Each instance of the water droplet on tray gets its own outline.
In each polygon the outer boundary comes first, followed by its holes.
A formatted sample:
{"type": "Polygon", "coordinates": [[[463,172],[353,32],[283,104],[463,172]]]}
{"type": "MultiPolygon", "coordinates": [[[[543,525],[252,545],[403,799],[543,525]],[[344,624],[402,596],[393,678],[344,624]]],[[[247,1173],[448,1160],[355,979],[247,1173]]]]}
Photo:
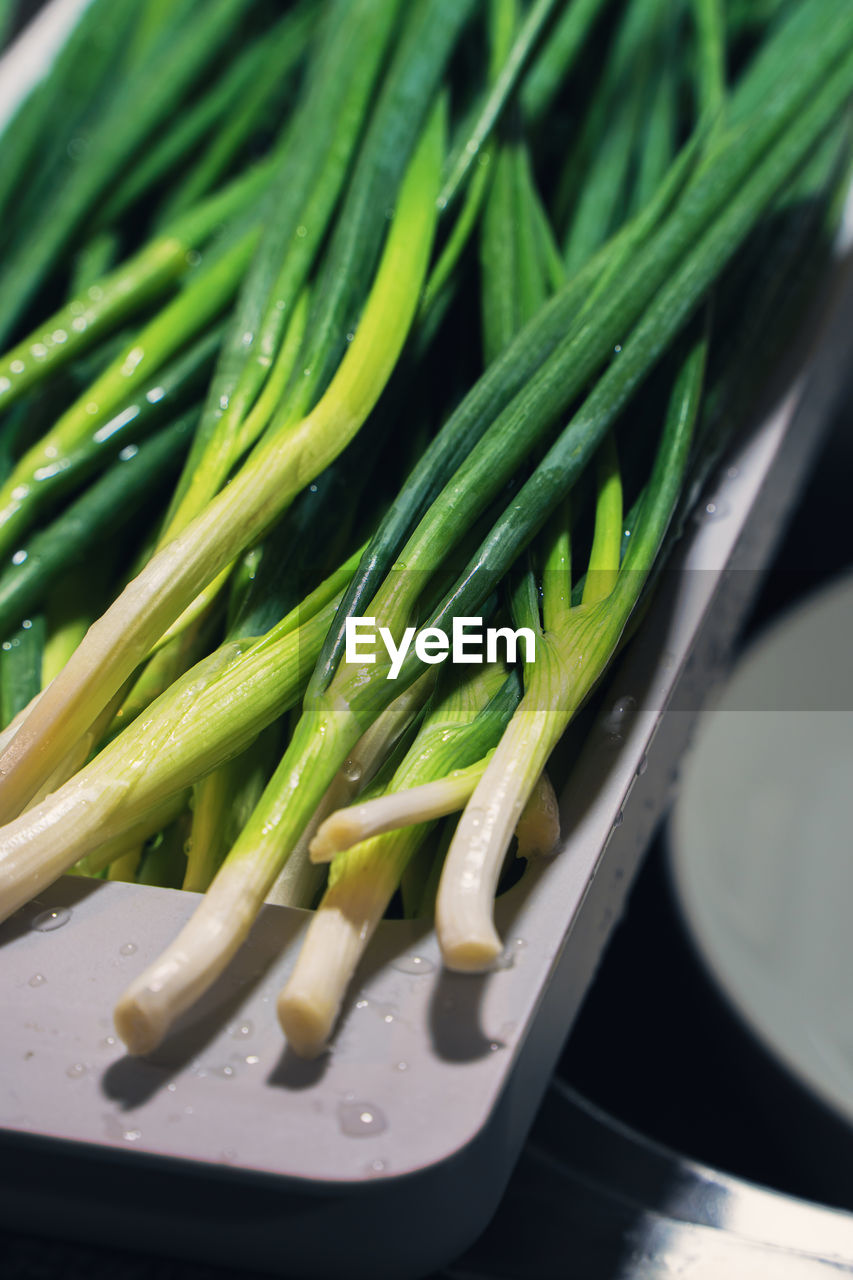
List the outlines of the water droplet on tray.
{"type": "Polygon", "coordinates": [[[229,1035],[236,1039],[240,1039],[248,1037],[253,1033],[254,1029],[253,1023],[249,1020],[241,1020],[230,1025],[228,1029],[229,1035]]]}
{"type": "Polygon", "coordinates": [[[339,1123],[341,1130],[345,1135],[358,1137],[375,1135],[384,1132],[387,1127],[387,1121],[382,1111],[372,1103],[357,1101],[349,1101],[339,1104],[337,1110],[339,1123]]]}
{"type": "Polygon", "coordinates": [[[47,980],[43,974],[39,973],[36,973],[32,975],[28,981],[28,985],[33,988],[36,988],[45,984],[47,980]]]}
{"type": "Polygon", "coordinates": [[[132,942],[128,942],[119,947],[119,953],[123,956],[130,956],[136,953],[137,949],[137,945],[132,942]]]}
{"type": "Polygon", "coordinates": [[[404,956],[394,961],[392,967],[404,973],[414,975],[423,975],[434,971],[435,967],[432,961],[424,957],[417,955],[404,956]]]}
{"type": "Polygon", "coordinates": [[[31,922],[31,928],[36,931],[43,932],[49,932],[60,928],[67,924],[71,917],[71,911],[67,908],[51,908],[36,915],[31,922]]]}
{"type": "Polygon", "coordinates": [[[603,731],[609,735],[614,745],[620,745],[623,733],[636,711],[636,699],[630,695],[624,695],[618,699],[603,717],[601,723],[603,731]]]}
{"type": "Polygon", "coordinates": [[[67,1067],[65,1073],[67,1077],[74,1079],[82,1077],[86,1072],[87,1069],[84,1063],[77,1062],[67,1067]]]}
{"type": "Polygon", "coordinates": [[[703,522],[709,522],[718,521],[726,517],[730,511],[729,504],[718,498],[714,498],[705,503],[698,513],[698,519],[703,522]]]}

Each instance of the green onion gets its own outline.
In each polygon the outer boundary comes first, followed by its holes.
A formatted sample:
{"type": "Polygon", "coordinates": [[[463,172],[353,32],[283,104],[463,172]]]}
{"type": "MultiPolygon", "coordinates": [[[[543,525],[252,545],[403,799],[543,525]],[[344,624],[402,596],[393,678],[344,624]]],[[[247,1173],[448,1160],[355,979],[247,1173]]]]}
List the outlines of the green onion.
{"type": "Polygon", "coordinates": [[[448,852],[436,901],[436,926],[445,962],[452,969],[479,972],[491,966],[502,948],[491,919],[495,888],[509,840],[549,756],[572,717],[606,667],[638,598],[668,525],[679,492],[701,394],[706,348],[704,340],[696,344],[684,363],[674,389],[658,455],[624,563],[620,566],[622,531],[621,483],[614,449],[607,448],[601,464],[594,540],[581,605],[566,607],[566,591],[552,581],[553,569],[545,576],[546,601],[557,585],[559,605],[548,609],[548,631],[525,609],[524,624],[533,623],[538,632],[535,662],[526,665],[524,698],[470,799],[448,852]]]}
{"type": "Polygon", "coordinates": [[[73,298],[60,310],[0,359],[0,410],[5,409],[49,373],[67,363],[147,305],[161,297],[168,288],[188,272],[194,254],[224,222],[243,211],[265,187],[269,176],[268,166],[260,165],[225,188],[174,224],[168,232],[152,240],[139,253],[105,277],[87,285],[82,295],[73,298]]]}
{"type": "Polygon", "coordinates": [[[64,871],[185,887],[205,895],[180,935],[121,998],[115,1021],[131,1053],[149,1052],[230,961],[265,901],[313,909],[303,951],[277,1006],[291,1048],[316,1055],[327,1045],[355,967],[384,912],[433,910],[446,965],[479,973],[499,954],[493,902],[511,858],[549,853],[560,839],[556,800],[545,770],[552,750],[641,619],[662,562],[748,394],[739,346],[760,360],[791,314],[799,282],[824,247],[850,145],[844,118],[853,86],[853,11],[830,0],[731,1],[488,0],[303,0],[280,15],[263,0],[211,0],[199,17],[189,0],[135,0],[117,12],[95,0],[51,72],[22,106],[4,134],[1,332],[19,340],[0,360],[0,554],[0,614],[7,637],[0,665],[0,918],[64,871]],[[536,642],[515,670],[441,671],[413,636],[479,614],[536,642]],[[397,658],[354,659],[343,643],[354,614],[373,620],[397,658]]]}
{"type": "Polygon", "coordinates": [[[114,535],[136,516],[150,495],[152,487],[162,485],[171,474],[176,474],[191,436],[197,414],[192,410],[143,445],[127,444],[119,451],[117,461],[98,482],[89,488],[50,525],[38,533],[16,552],[11,563],[0,576],[0,630],[19,619],[36,605],[40,605],[58,578],[72,566],[88,560],[110,536],[114,535]]]}
{"type": "Polygon", "coordinates": [[[246,748],[266,726],[297,702],[336,600],[331,601],[300,623],[297,610],[249,647],[228,641],[190,671],[149,708],[145,719],[130,725],[83,768],[4,830],[0,842],[0,914],[5,915],[107,839],[123,834],[145,820],[146,812],[246,748]]]}
{"type": "Polygon", "coordinates": [[[443,116],[434,111],[401,189],[396,218],[392,222],[374,285],[355,335],[331,384],[313,411],[289,433],[285,445],[261,445],[227,490],[157,555],[92,630],[9,748],[18,760],[15,767],[7,754],[7,803],[18,812],[64,754],[123,683],[184,605],[268,525],[296,494],[335,457],[361,425],[388,380],[412,317],[431,245],[435,214],[431,196],[442,155],[443,116]],[[50,744],[40,742],[39,722],[50,727],[50,744]],[[239,523],[231,515],[240,512],[239,523]]]}
{"type": "MultiPolygon", "coordinates": [[[[314,1056],[324,1048],[355,967],[398,885],[406,865],[428,832],[422,822],[357,843],[333,862],[329,886],[313,917],[293,972],[278,1000],[278,1015],[290,1045],[303,1055],[314,1056]]],[[[464,767],[468,762],[478,760],[498,736],[515,699],[514,680],[509,683],[509,699],[498,691],[505,678],[501,669],[484,669],[472,679],[438,693],[418,735],[391,781],[388,794],[382,798],[393,806],[393,792],[417,782],[443,775],[449,767],[464,767]]]]}
{"type": "MultiPolygon", "coordinates": [[[[611,332],[623,337],[627,316],[652,284],[660,291],[629,342],[503,518],[498,521],[473,564],[431,618],[437,626],[482,604],[494,581],[494,570],[504,572],[562,495],[640,381],[690,315],[711,280],[722,269],[757,218],[846,100],[853,61],[853,20],[843,21],[848,48],[839,53],[839,26],[829,34],[823,50],[829,72],[809,105],[802,102],[814,86],[784,82],[774,103],[747,136],[718,151],[634,269],[618,286],[593,339],[583,334],[567,344],[567,352],[601,343],[599,360],[613,343],[611,332]],[[753,160],[769,147],[768,157],[746,178],[753,160]],[[663,284],[682,254],[685,265],[663,284]],[[691,244],[705,225],[708,229],[695,248],[691,244]],[[733,196],[724,209],[722,195],[733,196]]],[[[220,871],[200,909],[156,971],[156,1013],[150,994],[135,988],[131,1002],[140,1023],[124,1027],[135,1044],[155,1043],[171,1020],[209,984],[238,947],[270,883],[288,857],[324,791],[362,731],[402,686],[416,678],[421,664],[407,661],[396,685],[386,680],[381,666],[350,674],[344,667],[325,693],[308,701],[290,745],[257,810],[220,871]],[[227,939],[214,955],[213,933],[227,939]]],[[[446,543],[447,531],[470,525],[472,512],[483,506],[473,482],[489,491],[505,473],[492,451],[475,450],[452,487],[454,501],[437,504],[435,520],[421,526],[426,568],[434,565],[435,534],[446,543]]],[[[575,640],[579,646],[593,644],[601,605],[581,606],[575,640]]],[[[412,590],[412,573],[375,608],[377,615],[391,619],[412,590]]],[[[533,380],[545,405],[565,403],[572,391],[540,375],[533,380]]],[[[621,629],[635,597],[617,585],[612,609],[621,629]]],[[[407,570],[417,566],[417,558],[405,557],[407,570]]],[[[553,726],[546,714],[543,728],[549,734],[553,726]]],[[[551,677],[560,689],[559,671],[551,677]]],[[[628,572],[618,581],[630,583],[628,572]]]]}
{"type": "MultiPolygon", "coordinates": [[[[140,390],[128,400],[122,393],[134,390],[119,383],[117,391],[106,401],[94,402],[86,392],[40,441],[24,454],[0,489],[0,548],[8,555],[47,505],[69,488],[116,456],[116,446],[140,440],[201,391],[204,376],[208,374],[222,334],[212,331],[165,367],[158,369],[150,380],[137,376],[126,379],[140,390]],[[93,405],[97,412],[86,412],[93,405]]],[[[102,376],[105,382],[115,381],[115,364],[102,376]]]]}
{"type": "Polygon", "coordinates": [[[230,38],[246,0],[209,0],[192,25],[178,31],[167,49],[158,52],[157,71],[145,63],[139,73],[145,74],[148,89],[143,95],[133,77],[119,87],[110,110],[93,126],[89,143],[90,161],[76,170],[56,200],[43,211],[0,275],[0,295],[4,298],[0,324],[0,343],[6,341],[61,253],[68,247],[86,216],[124,162],[172,112],[190,83],[199,75],[230,38]],[[116,115],[123,123],[117,128],[116,115]]]}

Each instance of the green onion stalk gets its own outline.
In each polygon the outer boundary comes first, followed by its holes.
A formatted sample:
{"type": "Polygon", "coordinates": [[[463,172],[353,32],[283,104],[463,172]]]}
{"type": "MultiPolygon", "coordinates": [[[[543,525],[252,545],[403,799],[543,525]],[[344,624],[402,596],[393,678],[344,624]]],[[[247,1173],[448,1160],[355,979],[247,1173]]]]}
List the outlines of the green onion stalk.
{"type": "Polygon", "coordinates": [[[313,410],[283,440],[260,446],[233,480],[183,532],[162,549],[90,630],[83,644],[44,694],[6,752],[7,814],[20,811],[72,745],[86,732],[102,707],[113,697],[181,609],[235,556],[259,537],[291,500],[337,455],[358,430],[378,398],[393,369],[412,320],[426,270],[435,223],[435,195],[444,149],[444,114],[440,106],[433,111],[401,187],[396,214],[391,223],[374,283],[357,329],[333,379],[313,410]]]}
{"type": "MultiPolygon", "coordinates": [[[[406,865],[429,833],[432,814],[425,821],[359,842],[333,860],[328,887],[313,916],[294,970],[278,1000],[279,1018],[290,1045],[302,1055],[315,1056],[325,1047],[353,972],[402,877],[406,865]]],[[[517,684],[498,666],[482,668],[474,678],[438,690],[421,729],[380,800],[371,803],[392,803],[396,791],[464,767],[495,743],[517,698],[517,684]]]]}
{"type": "Polygon", "coordinates": [[[193,789],[192,822],[187,851],[187,863],[182,887],[189,891],[204,892],[209,886],[219,866],[245,824],[260,797],[280,752],[280,727],[274,723],[253,742],[247,750],[223,764],[196,783],[193,789]]]}
{"type": "MultiPolygon", "coordinates": [[[[400,567],[366,609],[399,638],[424,585],[461,532],[467,529],[531,446],[531,425],[552,421],[589,377],[587,361],[602,362],[619,338],[623,347],[487,537],[456,584],[428,619],[431,625],[446,628],[452,617],[469,615],[489,597],[497,577],[504,574],[563,499],[645,377],[677,336],[775,195],[797,169],[847,99],[853,62],[853,20],[845,19],[845,50],[839,50],[837,27],[824,51],[829,71],[808,102],[815,85],[792,87],[791,79],[781,73],[772,111],[759,110],[748,129],[731,136],[688,187],[633,269],[602,293],[601,316],[558,347],[471,453],[445,492],[438,497],[397,559],[400,567]]],[[[388,681],[389,663],[366,667],[343,664],[326,684],[313,682],[290,744],[259,805],[220,870],[204,902],[157,969],[156,992],[135,990],[125,1032],[134,1045],[155,1044],[176,1016],[220,973],[243,939],[269,887],[285,863],[353,745],[395,696],[422,673],[423,665],[415,658],[406,661],[396,681],[388,681]]],[[[599,602],[582,605],[572,624],[578,649],[591,654],[611,653],[634,601],[633,570],[646,571],[637,550],[606,608],[599,602]],[[614,621],[610,630],[602,620],[609,612],[614,621]]],[[[526,346],[524,329],[511,346],[526,346]]]]}
{"type": "Polygon", "coordinates": [[[235,158],[249,148],[267,115],[275,121],[283,92],[290,95],[295,76],[314,31],[316,15],[311,6],[303,2],[243,50],[239,51],[230,65],[181,116],[122,179],[101,208],[94,225],[106,227],[122,217],[166,178],[173,178],[157,211],[157,226],[164,226],[195,206],[225,178],[235,158]],[[204,144],[200,154],[196,154],[199,142],[204,144]]]}
{"type": "MultiPolygon", "coordinates": [[[[264,160],[175,221],[112,272],[90,284],[0,358],[0,411],[8,408],[35,385],[115,330],[120,324],[163,296],[182,280],[186,284],[200,274],[206,260],[203,251],[223,225],[238,217],[243,216],[270,182],[270,163],[264,160]]],[[[118,366],[125,366],[129,353],[124,352],[118,366]]]]}
{"type": "MultiPolygon", "coordinates": [[[[248,448],[258,440],[272,448],[289,436],[315,398],[323,392],[348,335],[354,331],[375,253],[381,242],[385,219],[376,215],[391,205],[425,108],[439,82],[441,69],[470,6],[432,0],[408,8],[375,108],[370,111],[371,95],[399,6],[398,0],[360,0],[360,4],[343,6],[320,49],[271,190],[266,229],[243,284],[211,385],[195,442],[165,522],[161,546],[176,536],[221,488],[248,448]],[[328,228],[332,228],[328,247],[319,266],[316,261],[328,228]],[[316,265],[317,281],[307,280],[316,265]]],[[[157,640],[158,652],[133,696],[140,706],[182,670],[181,636],[214,608],[232,566],[229,562],[157,640]]]]}
{"type": "MultiPolygon", "coordinates": [[[[162,538],[164,542],[184,528],[217,493],[243,451],[268,425],[296,366],[296,356],[303,346],[307,317],[293,312],[305,300],[304,289],[339,201],[365,122],[383,54],[387,49],[400,0],[358,1],[354,4],[333,6],[326,18],[326,30],[310,66],[305,88],[288,132],[265,205],[264,234],[243,281],[209,391],[199,434],[169,513],[162,538]],[[245,425],[248,414],[255,415],[251,429],[245,425]]],[[[304,414],[287,407],[276,426],[293,426],[304,414]]],[[[299,362],[299,388],[313,379],[304,377],[305,360],[299,362]]]]}
{"type": "Polygon", "coordinates": [[[277,876],[266,896],[266,901],[278,904],[303,907],[313,905],[324,878],[323,869],[310,856],[310,847],[315,833],[328,814],[344,806],[367,785],[420,714],[435,682],[434,672],[426,672],[387,707],[356,743],[332,781],[305,827],[291,854],[277,876]]]}
{"type": "MultiPolygon", "coordinates": [[[[224,968],[245,939],[255,915],[265,899],[289,906],[300,902],[309,886],[316,886],[316,870],[307,861],[307,846],[315,823],[319,823],[329,809],[347,800],[362,778],[367,778],[419,709],[432,679],[430,675],[405,689],[352,748],[318,804],[318,812],[307,820],[308,831],[304,835],[305,860],[300,860],[298,845],[293,867],[286,866],[278,876],[265,874],[266,868],[254,861],[255,877],[249,887],[251,896],[235,894],[235,884],[246,890],[245,867],[234,867],[233,849],[211,883],[198,910],[172,944],[124,993],[115,1011],[116,1028],[132,1053],[147,1053],[160,1043],[173,1021],[224,968]]],[[[234,847],[245,841],[253,848],[257,841],[256,808],[234,847]]],[[[271,828],[260,832],[269,842],[274,833],[271,828]]]]}
{"type": "Polygon", "coordinates": [[[369,838],[400,828],[437,819],[462,810],[483,774],[491,757],[490,753],[472,764],[455,769],[432,780],[408,787],[404,790],[387,792],[335,811],[323,821],[310,843],[310,857],[316,863],[329,863],[340,853],[369,838]]]}
{"type": "Polygon", "coordinates": [[[706,350],[704,337],[686,358],[673,391],[659,450],[625,560],[620,564],[623,524],[621,481],[614,443],[606,443],[600,473],[594,537],[581,603],[572,606],[567,519],[557,519],[549,537],[543,573],[541,619],[537,591],[518,590],[515,620],[535,633],[535,661],[525,664],[525,695],[466,806],[446,858],[436,901],[436,928],[445,964],[456,971],[481,972],[491,967],[503,947],[493,924],[494,891],[511,837],[552,750],[611,660],[656,558],[680,492],[701,397],[706,350]]]}
{"type": "Polygon", "coordinates": [[[117,426],[116,419],[128,411],[128,402],[164,365],[172,353],[203,333],[229,305],[254,247],[258,232],[253,228],[230,247],[138,333],[91,387],[63,415],[54,428],[19,461],[0,493],[0,548],[11,549],[32,506],[28,501],[43,473],[61,469],[62,460],[90,440],[110,439],[117,426]]]}
{"type": "Polygon", "coordinates": [[[103,849],[110,842],[145,828],[148,835],[161,828],[159,812],[192,783],[247,748],[267,725],[298,703],[342,588],[355,565],[348,563],[263,636],[253,642],[228,641],[206,657],[151,705],[144,718],[130,725],[72,777],[4,829],[0,843],[0,914],[6,916],[78,861],[100,850],[97,866],[105,865],[103,849]]]}
{"type": "MultiPolygon", "coordinates": [[[[98,552],[106,540],[127,527],[150,497],[152,488],[166,484],[177,475],[197,418],[197,411],[189,410],[141,445],[127,444],[118,449],[113,465],[48,525],[23,543],[12,558],[12,562],[0,576],[0,633],[47,600],[48,594],[72,568],[82,563],[98,552]]],[[[47,683],[58,668],[55,655],[43,683],[47,683]]]]}
{"type": "MultiPolygon", "coordinates": [[[[232,39],[245,10],[245,0],[210,0],[192,23],[183,23],[174,31],[174,38],[152,53],[128,76],[119,80],[108,100],[89,122],[88,162],[71,168],[54,199],[46,199],[14,244],[14,253],[9,256],[0,271],[0,295],[4,301],[0,313],[0,344],[6,344],[64,252],[73,244],[89,214],[114,181],[115,176],[183,102],[185,96],[232,39]]],[[[37,89],[37,130],[34,139],[28,138],[20,151],[13,145],[2,183],[5,190],[10,169],[22,180],[37,151],[52,134],[45,126],[54,104],[37,89]]]]}

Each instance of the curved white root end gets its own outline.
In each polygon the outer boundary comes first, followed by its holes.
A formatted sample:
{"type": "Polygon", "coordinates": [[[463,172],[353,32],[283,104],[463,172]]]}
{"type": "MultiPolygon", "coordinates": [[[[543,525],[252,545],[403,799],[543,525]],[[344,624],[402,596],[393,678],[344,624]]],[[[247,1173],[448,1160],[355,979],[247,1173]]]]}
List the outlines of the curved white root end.
{"type": "Polygon", "coordinates": [[[330,863],[334,857],[362,839],[360,822],[358,816],[360,805],[350,809],[338,809],[323,821],[309,845],[310,860],[314,863],[330,863]]]}
{"type": "Polygon", "coordinates": [[[171,1022],[158,1015],[158,1010],[146,1008],[145,992],[130,989],[122,997],[114,1010],[114,1023],[116,1031],[130,1054],[137,1056],[150,1053],[160,1045],[171,1022]]]}
{"type": "Polygon", "coordinates": [[[470,797],[485,768],[485,760],[420,785],[381,795],[333,812],[320,826],[310,845],[310,855],[313,862],[330,862],[339,853],[366,839],[397,829],[436,819],[461,809],[470,797]]]}
{"type": "Polygon", "coordinates": [[[278,998],[277,1010],[280,1023],[290,1046],[301,1056],[316,1057],[324,1050],[339,1012],[346,990],[372,930],[363,930],[360,922],[335,907],[321,905],[311,922],[291,976],[278,998]]]}
{"type": "Polygon", "coordinates": [[[464,936],[452,937],[446,930],[440,933],[440,942],[443,960],[446,967],[452,971],[463,973],[482,973],[490,970],[502,951],[502,942],[490,921],[484,921],[478,933],[470,932],[464,936]]]}
{"type": "Polygon", "coordinates": [[[320,1056],[325,1049],[338,1013],[339,1005],[328,1001],[319,1001],[317,994],[291,990],[289,985],[278,995],[277,1012],[280,1024],[290,1047],[301,1057],[311,1059],[320,1056]]]}
{"type": "Polygon", "coordinates": [[[193,925],[192,921],[160,958],[129,986],[114,1008],[114,1020],[116,1031],[131,1055],[144,1055],[159,1047],[176,1019],[206,990],[225,967],[240,943],[228,948],[223,953],[213,954],[206,947],[204,956],[185,936],[193,925]]]}
{"type": "Polygon", "coordinates": [[[436,898],[435,923],[437,936],[445,965],[455,972],[481,973],[489,969],[502,951],[502,944],[493,922],[494,892],[503,852],[501,844],[496,843],[487,850],[478,844],[468,845],[470,837],[461,822],[446,859],[436,898]]]}
{"type": "Polygon", "coordinates": [[[244,941],[263,899],[257,887],[243,884],[239,868],[222,869],[191,918],[174,941],[151,966],[132,982],[117,1004],[114,1016],[116,1031],[132,1055],[143,1055],[158,1047],[176,1019],[203,995],[223,971],[244,941]]]}
{"type": "Polygon", "coordinates": [[[491,966],[501,952],[501,942],[494,925],[494,900],[505,855],[537,776],[551,746],[552,716],[535,706],[526,708],[524,697],[487,766],[461,818],[447,853],[436,898],[436,931],[444,960],[448,968],[462,972],[483,972],[491,966]]]}
{"type": "Polygon", "coordinates": [[[459,972],[484,973],[492,964],[503,949],[493,921],[494,897],[501,868],[518,812],[511,802],[503,803],[505,796],[494,802],[489,794],[491,781],[488,769],[461,818],[447,853],[436,897],[435,926],[444,962],[449,969],[459,972]],[[482,790],[486,804],[479,804],[482,790]]]}
{"type": "Polygon", "coordinates": [[[301,1056],[316,1057],[323,1051],[332,1032],[349,984],[360,960],[393,892],[393,886],[356,877],[354,884],[339,883],[330,888],[310,924],[291,976],[278,998],[277,1010],[280,1023],[290,1045],[301,1056]]]}

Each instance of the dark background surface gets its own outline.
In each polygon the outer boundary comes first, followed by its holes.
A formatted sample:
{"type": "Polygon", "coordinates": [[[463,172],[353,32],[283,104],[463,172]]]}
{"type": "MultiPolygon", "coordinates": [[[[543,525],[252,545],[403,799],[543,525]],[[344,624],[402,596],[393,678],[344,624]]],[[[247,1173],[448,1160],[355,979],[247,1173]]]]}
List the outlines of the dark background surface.
{"type": "MultiPolygon", "coordinates": [[[[758,1082],[744,1081],[742,1054],[750,1050],[736,1021],[706,979],[676,913],[667,872],[665,844],[662,832],[651,848],[635,884],[624,922],[616,931],[596,981],[566,1047],[559,1072],[583,1094],[631,1126],[688,1155],[744,1177],[807,1196],[814,1192],[781,1125],[768,1120],[752,1093],[765,1085],[760,1054],[756,1063],[758,1082]]],[[[851,410],[843,405],[743,629],[741,648],[749,644],[772,621],[813,592],[853,568],[853,510],[850,499],[853,453],[851,410]]]]}

